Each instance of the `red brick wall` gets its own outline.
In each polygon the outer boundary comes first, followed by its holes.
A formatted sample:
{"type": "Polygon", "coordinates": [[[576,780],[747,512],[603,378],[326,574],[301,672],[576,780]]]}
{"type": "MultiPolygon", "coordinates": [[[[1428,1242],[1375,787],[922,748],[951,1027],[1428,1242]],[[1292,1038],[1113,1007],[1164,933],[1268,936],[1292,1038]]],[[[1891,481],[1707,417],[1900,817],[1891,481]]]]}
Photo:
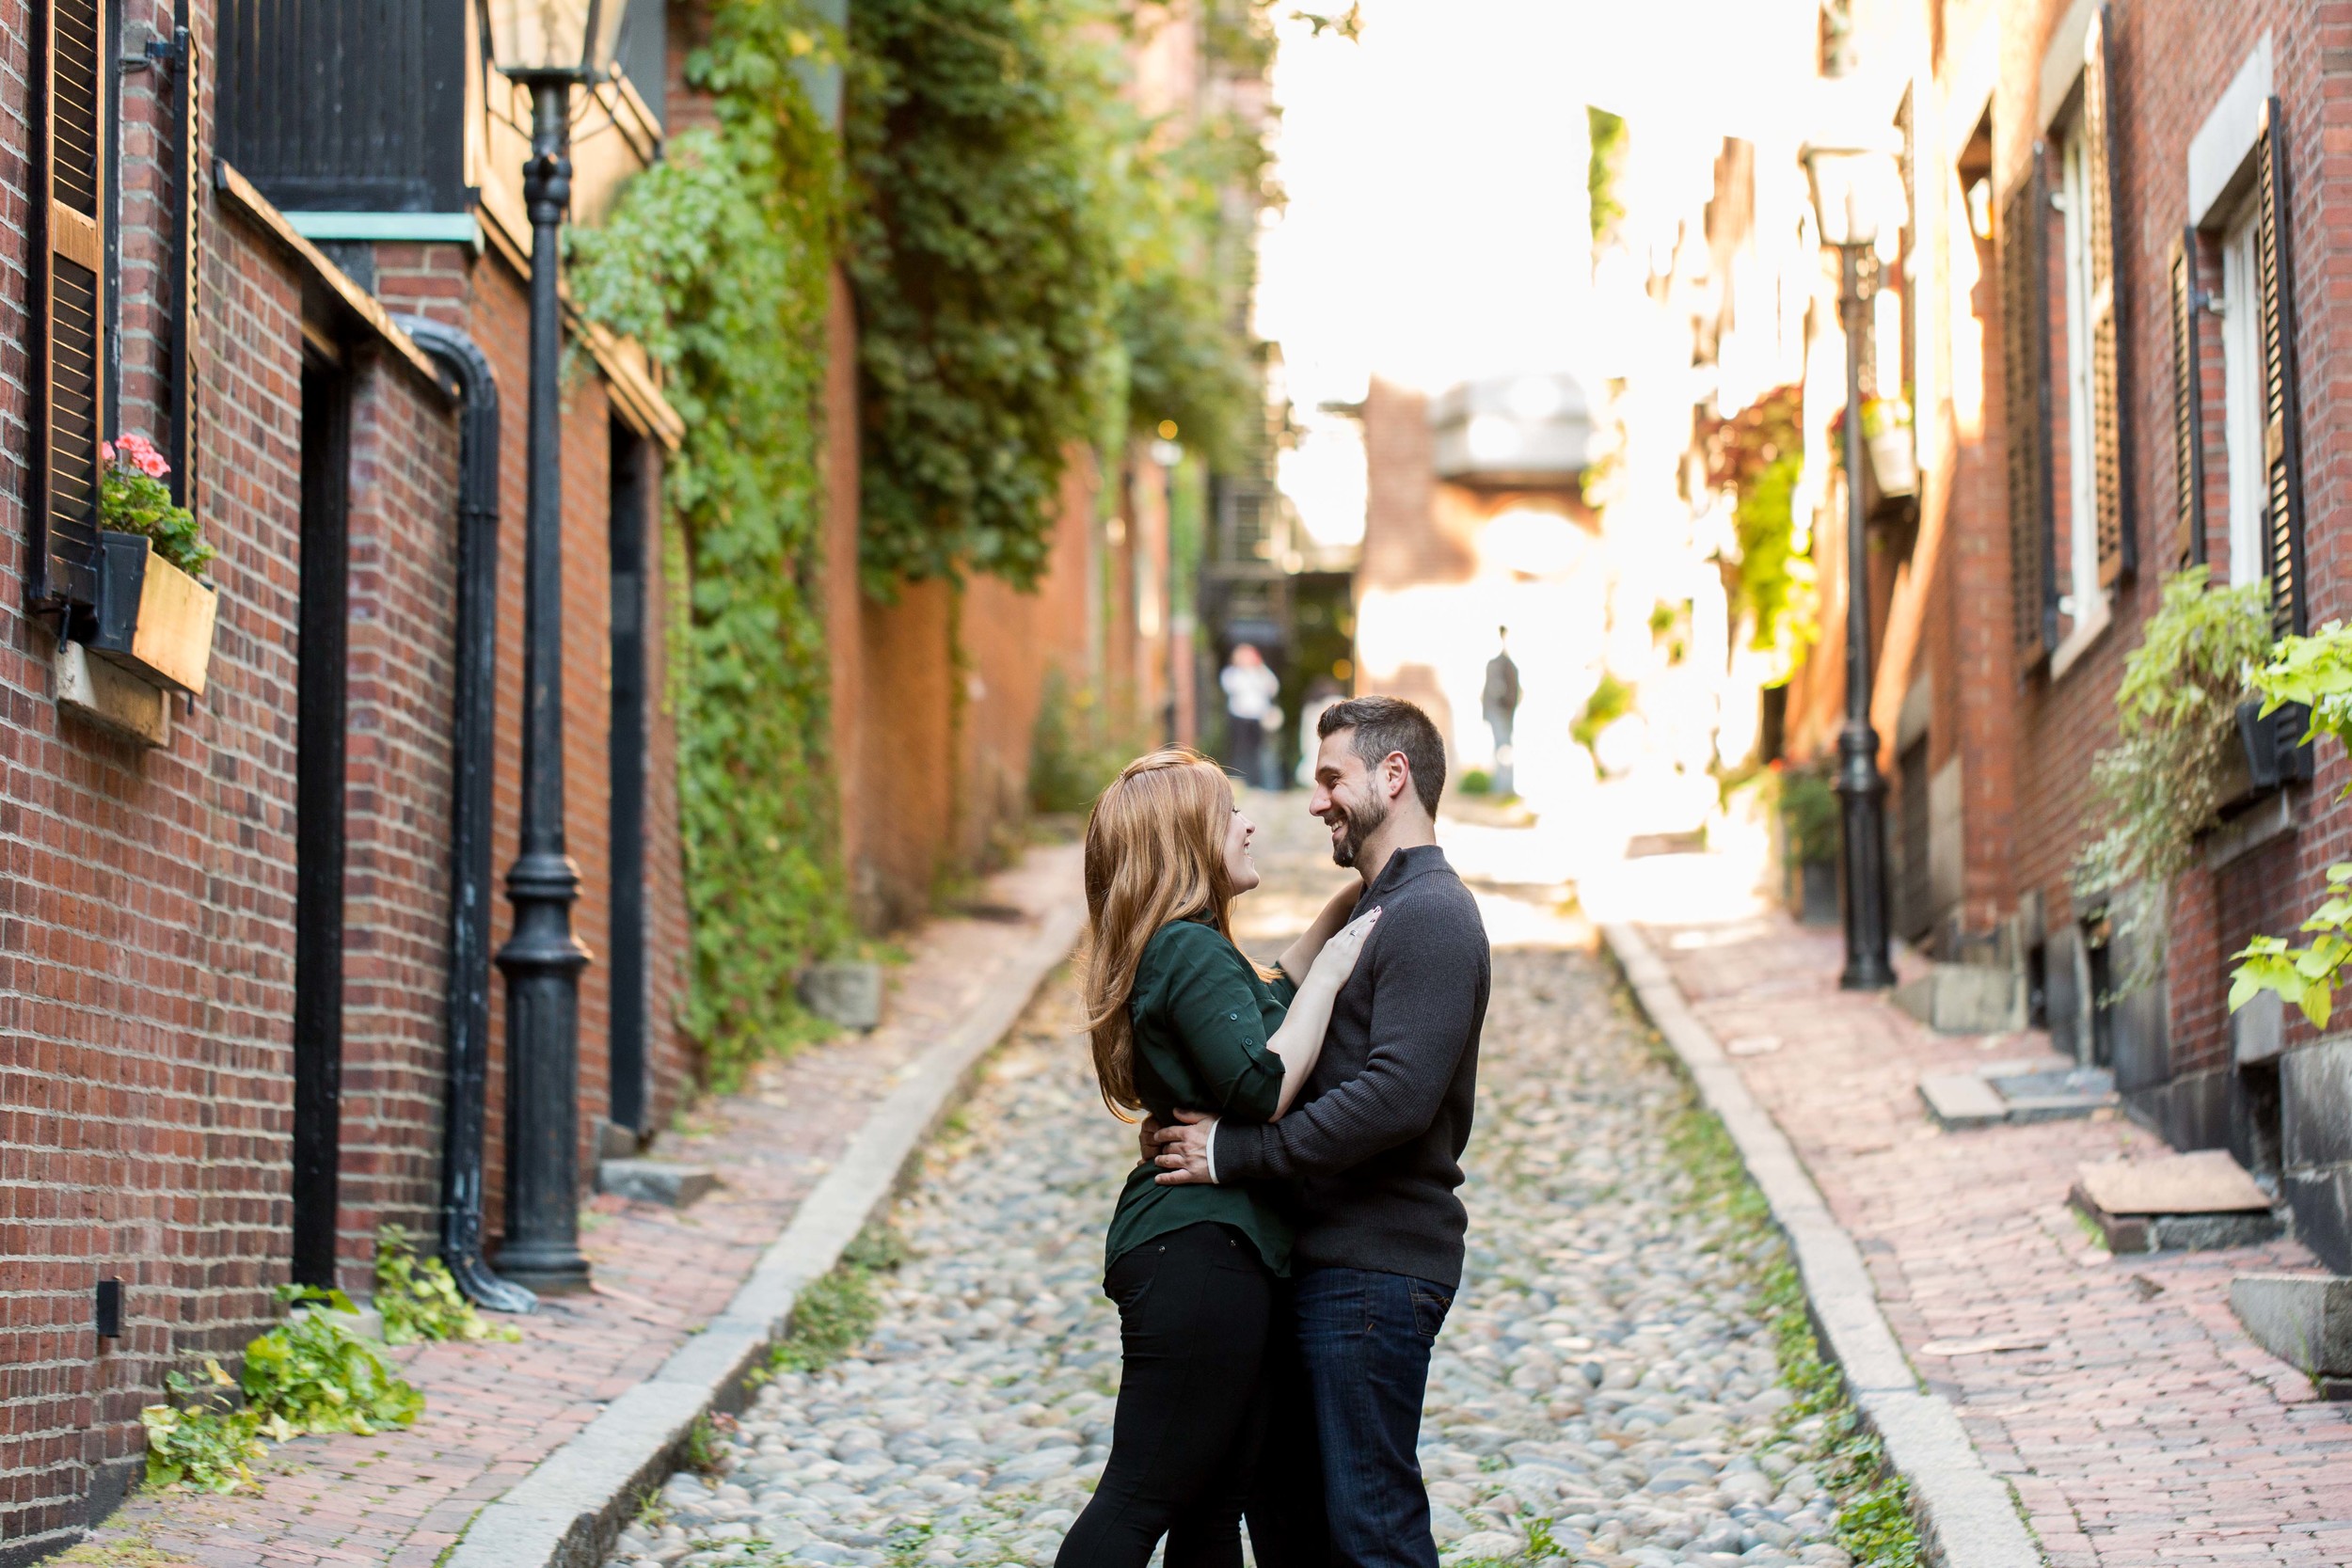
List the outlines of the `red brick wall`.
{"type": "Polygon", "coordinates": [[[349,523],[342,1094],[339,1248],[346,1288],[369,1290],[374,1229],[389,1220],[426,1238],[437,1233],[449,974],[453,711],[454,683],[457,438],[447,403],[405,363],[375,355],[360,368],[355,389],[349,523]]]}
{"type": "MultiPolygon", "coordinates": [[[[165,1370],[198,1351],[230,1351],[267,1319],[286,1250],[294,883],[294,706],[298,456],[298,287],[284,266],[211,208],[215,241],[203,261],[205,339],[238,349],[206,357],[202,390],[210,407],[237,411],[204,427],[199,508],[222,556],[210,570],[222,602],[208,694],[178,716],[171,746],[149,752],[61,718],[51,685],[49,634],[24,615],[20,592],[0,592],[0,699],[10,734],[0,793],[0,1541],[18,1550],[62,1541],[82,1521],[98,1469],[137,1453],[136,1408],[155,1396],[165,1370]],[[124,1338],[102,1346],[90,1327],[94,1282],[109,1275],[126,1282],[124,1338]]],[[[19,432],[0,455],[0,581],[24,581],[23,357],[11,353],[0,376],[0,419],[19,432]]],[[[0,338],[24,341],[19,293],[0,302],[0,338]]],[[[0,236],[10,271],[24,264],[21,235],[0,236]]],[[[0,12],[21,39],[22,8],[0,12]]],[[[22,179],[18,147],[4,178],[22,179]]]]}

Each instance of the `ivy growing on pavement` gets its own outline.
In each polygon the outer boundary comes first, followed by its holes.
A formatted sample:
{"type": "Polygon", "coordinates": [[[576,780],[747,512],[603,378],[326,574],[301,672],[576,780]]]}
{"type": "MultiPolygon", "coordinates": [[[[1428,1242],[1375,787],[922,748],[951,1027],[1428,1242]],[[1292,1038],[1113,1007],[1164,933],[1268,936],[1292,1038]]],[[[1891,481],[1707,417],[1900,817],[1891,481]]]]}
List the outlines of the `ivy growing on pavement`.
{"type": "Polygon", "coordinates": [[[215,1361],[207,1359],[201,1379],[174,1371],[166,1377],[173,1400],[141,1410],[148,1444],[146,1481],[153,1488],[227,1493],[256,1487],[251,1466],[267,1456],[265,1438],[281,1443],[307,1432],[367,1434],[412,1424],[423,1409],[423,1396],[383,1359],[377,1345],[358,1336],[349,1325],[354,1304],[341,1291],[285,1285],[277,1292],[283,1305],[311,1307],[247,1343],[243,1376],[235,1380],[215,1361]]]}
{"type": "Polygon", "coordinates": [[[837,846],[821,586],[823,493],[818,470],[830,270],[841,226],[839,163],[834,137],[811,105],[797,68],[838,46],[803,7],[767,0],[723,0],[711,9],[708,40],[686,60],[686,81],[713,98],[716,124],[672,137],[663,162],[635,178],[602,229],[574,234],[572,288],[588,315],[639,341],[667,373],[666,391],[688,428],[665,476],[665,572],[681,597],[669,619],[669,690],[677,724],[680,822],[691,926],[691,985],[684,1022],[704,1050],[706,1079],[721,1091],[736,1086],[748,1065],[814,1031],[792,991],[798,969],[850,941],[837,846]]]}

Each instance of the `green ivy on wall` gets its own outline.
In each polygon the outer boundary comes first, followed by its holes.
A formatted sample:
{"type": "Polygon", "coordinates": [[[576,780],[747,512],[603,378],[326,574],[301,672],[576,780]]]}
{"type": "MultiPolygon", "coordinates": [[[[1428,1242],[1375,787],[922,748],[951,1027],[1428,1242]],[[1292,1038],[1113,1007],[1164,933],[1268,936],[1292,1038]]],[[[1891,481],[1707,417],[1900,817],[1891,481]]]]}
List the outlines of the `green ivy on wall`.
{"type": "Polygon", "coordinates": [[[836,141],[811,107],[795,67],[825,49],[823,26],[798,5],[767,0],[718,0],[707,42],[685,62],[687,82],[714,98],[717,125],[675,135],[662,162],[635,178],[604,227],[574,233],[571,284],[582,309],[616,331],[635,337],[667,373],[666,389],[688,431],[666,473],[665,569],[681,596],[669,619],[670,693],[677,722],[680,809],[693,959],[686,1022],[705,1052],[707,1080],[723,1091],[739,1081],[744,1067],[808,1029],[793,993],[799,967],[849,941],[830,755],[829,675],[820,586],[823,494],[818,468],[830,264],[841,227],[836,141]]]}

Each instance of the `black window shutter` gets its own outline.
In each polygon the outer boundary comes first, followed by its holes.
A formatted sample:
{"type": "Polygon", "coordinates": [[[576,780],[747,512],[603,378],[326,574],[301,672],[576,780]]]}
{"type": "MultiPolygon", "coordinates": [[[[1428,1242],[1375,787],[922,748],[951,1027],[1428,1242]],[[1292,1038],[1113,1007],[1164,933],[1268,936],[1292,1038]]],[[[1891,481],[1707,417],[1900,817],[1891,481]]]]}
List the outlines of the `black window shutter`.
{"type": "Polygon", "coordinates": [[[2284,127],[2281,102],[2276,96],[2266,101],[2257,154],[2258,207],[2256,237],[2265,404],[2265,492],[2274,631],[2280,635],[2305,633],[2308,624],[2299,411],[2296,385],[2294,309],[2284,127]]]}
{"type": "Polygon", "coordinates": [[[2045,147],[2036,142],[2029,169],[2005,202],[1997,241],[2003,333],[2003,381],[2014,640],[2024,667],[2029,668],[2045,657],[2056,641],[2055,535],[2051,487],[2050,372],[2047,315],[2044,304],[2048,200],[2045,147]]]}
{"type": "Polygon", "coordinates": [[[105,134],[101,0],[48,0],[37,24],[40,85],[33,204],[39,233],[33,297],[34,373],[36,401],[30,594],[34,601],[57,606],[91,604],[96,598],[101,423],[103,398],[103,326],[105,311],[101,193],[104,190],[105,134]]]}
{"type": "Polygon", "coordinates": [[[2124,422],[2122,415],[2123,293],[2116,277],[2115,125],[2110,110],[2111,10],[2104,4],[2093,12],[2087,37],[2082,98],[2090,208],[2088,239],[2093,499],[2099,582],[2104,589],[2137,569],[2137,548],[2129,502],[2124,422]]]}
{"type": "Polygon", "coordinates": [[[2175,561],[2192,564],[2205,564],[2203,437],[2201,421],[2203,394],[2200,335],[2197,261],[2198,238],[2194,230],[2185,230],[2175,242],[2169,264],[2174,392],[2173,398],[2176,499],[2175,561]]]}

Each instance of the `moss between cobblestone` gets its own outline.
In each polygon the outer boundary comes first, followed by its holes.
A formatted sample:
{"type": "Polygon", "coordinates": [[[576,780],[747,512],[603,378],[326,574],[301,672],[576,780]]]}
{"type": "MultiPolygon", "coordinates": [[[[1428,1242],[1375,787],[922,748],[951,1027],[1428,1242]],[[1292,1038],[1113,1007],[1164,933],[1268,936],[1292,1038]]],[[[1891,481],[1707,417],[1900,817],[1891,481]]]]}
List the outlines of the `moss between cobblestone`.
{"type": "MultiPolygon", "coordinates": [[[[1747,1174],[1736,1146],[1716,1116],[1699,1103],[1679,1061],[1656,1031],[1640,1025],[1657,1058],[1674,1069],[1687,1099],[1667,1132],[1668,1149],[1692,1179],[1690,1208],[1718,1210],[1753,1245],[1742,1249],[1762,1258],[1756,1277],[1762,1311],[1773,1333],[1782,1383],[1796,1398],[1777,1418],[1781,1433],[1802,1447],[1839,1503],[1838,1542],[1860,1568],[1919,1568],[1926,1560],[1911,1508],[1908,1483],[1887,1465],[1879,1438],[1864,1427],[1836,1370],[1823,1358],[1810,1321],[1801,1277],[1774,1230],[1768,1201],[1747,1174]]],[[[1621,988],[1619,1002],[1638,1018],[1638,1008],[1621,988]]]]}

